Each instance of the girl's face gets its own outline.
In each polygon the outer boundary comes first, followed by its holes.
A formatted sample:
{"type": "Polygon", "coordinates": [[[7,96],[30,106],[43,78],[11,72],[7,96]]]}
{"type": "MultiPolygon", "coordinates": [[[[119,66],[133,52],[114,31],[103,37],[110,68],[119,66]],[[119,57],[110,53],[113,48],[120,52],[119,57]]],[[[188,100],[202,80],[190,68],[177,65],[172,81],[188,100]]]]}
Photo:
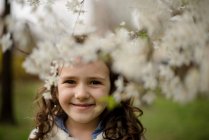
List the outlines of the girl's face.
{"type": "Polygon", "coordinates": [[[89,123],[91,122],[98,123],[99,119],[99,115],[103,112],[106,106],[104,103],[97,101],[103,97],[108,96],[110,91],[110,85],[109,70],[105,63],[101,61],[94,61],[96,62],[89,63],[85,63],[79,62],[78,64],[71,66],[62,68],[60,74],[60,78],[58,82],[58,94],[57,96],[60,104],[62,108],[68,116],[69,120],[74,122],[83,123],[89,123]]]}

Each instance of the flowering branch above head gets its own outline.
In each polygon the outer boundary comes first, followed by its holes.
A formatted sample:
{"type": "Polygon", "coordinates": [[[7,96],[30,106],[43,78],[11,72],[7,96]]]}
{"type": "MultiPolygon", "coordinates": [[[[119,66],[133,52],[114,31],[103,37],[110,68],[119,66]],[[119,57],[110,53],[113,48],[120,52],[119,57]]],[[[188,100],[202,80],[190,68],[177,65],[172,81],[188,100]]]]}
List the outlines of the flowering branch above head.
{"type": "MultiPolygon", "coordinates": [[[[156,91],[158,88],[167,97],[179,102],[186,102],[194,99],[199,95],[209,92],[209,67],[206,61],[209,59],[208,38],[209,38],[208,27],[209,20],[204,18],[203,14],[199,14],[200,7],[196,9],[197,12],[189,6],[182,8],[182,5],[195,3],[195,1],[182,4],[181,0],[177,1],[179,2],[173,1],[169,2],[161,1],[162,5],[157,9],[158,13],[153,14],[153,12],[137,9],[133,12],[134,24],[138,29],[131,32],[125,28],[120,28],[111,33],[107,33],[102,37],[93,32],[84,36],[73,36],[72,34],[68,36],[60,38],[53,43],[51,41],[40,43],[38,49],[34,49],[34,52],[30,55],[26,61],[25,66],[28,70],[37,74],[43,79],[48,78],[45,86],[50,90],[50,86],[55,84],[56,78],[49,78],[50,66],[52,61],[56,60],[58,64],[61,63],[67,65],[74,64],[77,57],[86,63],[99,59],[111,64],[111,70],[121,76],[116,83],[117,90],[115,92],[112,97],[118,102],[133,97],[137,101],[137,105],[143,104],[144,101],[151,103],[155,97],[156,91]],[[128,83],[123,83],[123,78],[127,79],[128,83]],[[153,16],[146,16],[151,14],[153,16]],[[179,13],[174,11],[179,11],[179,13]],[[45,65],[40,65],[42,63],[45,65]]],[[[69,1],[70,5],[74,2],[76,8],[79,4],[83,4],[84,1],[69,1]]],[[[56,65],[52,71],[56,76],[56,65]]]]}

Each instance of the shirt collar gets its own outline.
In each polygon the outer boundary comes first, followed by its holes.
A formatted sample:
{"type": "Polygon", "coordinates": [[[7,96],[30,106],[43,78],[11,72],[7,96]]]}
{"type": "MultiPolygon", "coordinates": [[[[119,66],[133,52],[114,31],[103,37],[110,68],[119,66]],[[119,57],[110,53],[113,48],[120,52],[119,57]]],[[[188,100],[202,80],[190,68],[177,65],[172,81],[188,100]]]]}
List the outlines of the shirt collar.
{"type": "MultiPolygon", "coordinates": [[[[61,129],[65,132],[69,134],[70,134],[70,133],[66,126],[65,127],[65,122],[67,118],[65,117],[56,117],[55,120],[55,124],[61,129]]],[[[101,122],[100,122],[97,127],[92,134],[92,138],[95,139],[96,139],[97,136],[101,133],[103,129],[102,130],[101,122]]]]}

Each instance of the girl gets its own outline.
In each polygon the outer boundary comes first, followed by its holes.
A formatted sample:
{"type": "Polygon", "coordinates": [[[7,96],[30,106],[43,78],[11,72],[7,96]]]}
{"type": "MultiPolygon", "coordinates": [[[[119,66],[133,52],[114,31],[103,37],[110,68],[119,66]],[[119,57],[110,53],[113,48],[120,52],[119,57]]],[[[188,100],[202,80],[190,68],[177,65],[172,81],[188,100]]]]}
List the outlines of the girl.
{"type": "Polygon", "coordinates": [[[127,99],[126,101],[122,101],[118,106],[112,109],[107,109],[107,104],[101,100],[113,93],[115,89],[115,81],[119,76],[111,71],[110,65],[101,60],[97,60],[87,63],[83,62],[81,59],[77,59],[75,63],[71,65],[60,67],[57,73],[59,77],[57,84],[57,86],[51,86],[50,88],[52,99],[45,99],[43,95],[47,89],[45,87],[37,97],[42,99],[39,104],[40,106],[40,110],[37,114],[36,119],[36,128],[31,133],[28,140],[74,140],[72,139],[81,140],[105,140],[103,139],[112,140],[142,140],[144,129],[136,114],[141,115],[143,111],[131,105],[131,99],[127,99]]]}

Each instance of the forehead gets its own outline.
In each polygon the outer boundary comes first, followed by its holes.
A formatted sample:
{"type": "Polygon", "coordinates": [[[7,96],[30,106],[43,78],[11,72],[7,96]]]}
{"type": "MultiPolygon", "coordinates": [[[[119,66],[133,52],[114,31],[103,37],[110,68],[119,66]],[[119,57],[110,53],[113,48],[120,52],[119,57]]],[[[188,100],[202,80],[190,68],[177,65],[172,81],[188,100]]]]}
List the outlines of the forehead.
{"type": "Polygon", "coordinates": [[[98,60],[96,61],[95,61],[87,63],[80,61],[75,64],[69,66],[63,67],[60,71],[60,75],[61,77],[70,76],[103,76],[105,77],[109,75],[109,69],[105,63],[102,61],[98,60]]]}

